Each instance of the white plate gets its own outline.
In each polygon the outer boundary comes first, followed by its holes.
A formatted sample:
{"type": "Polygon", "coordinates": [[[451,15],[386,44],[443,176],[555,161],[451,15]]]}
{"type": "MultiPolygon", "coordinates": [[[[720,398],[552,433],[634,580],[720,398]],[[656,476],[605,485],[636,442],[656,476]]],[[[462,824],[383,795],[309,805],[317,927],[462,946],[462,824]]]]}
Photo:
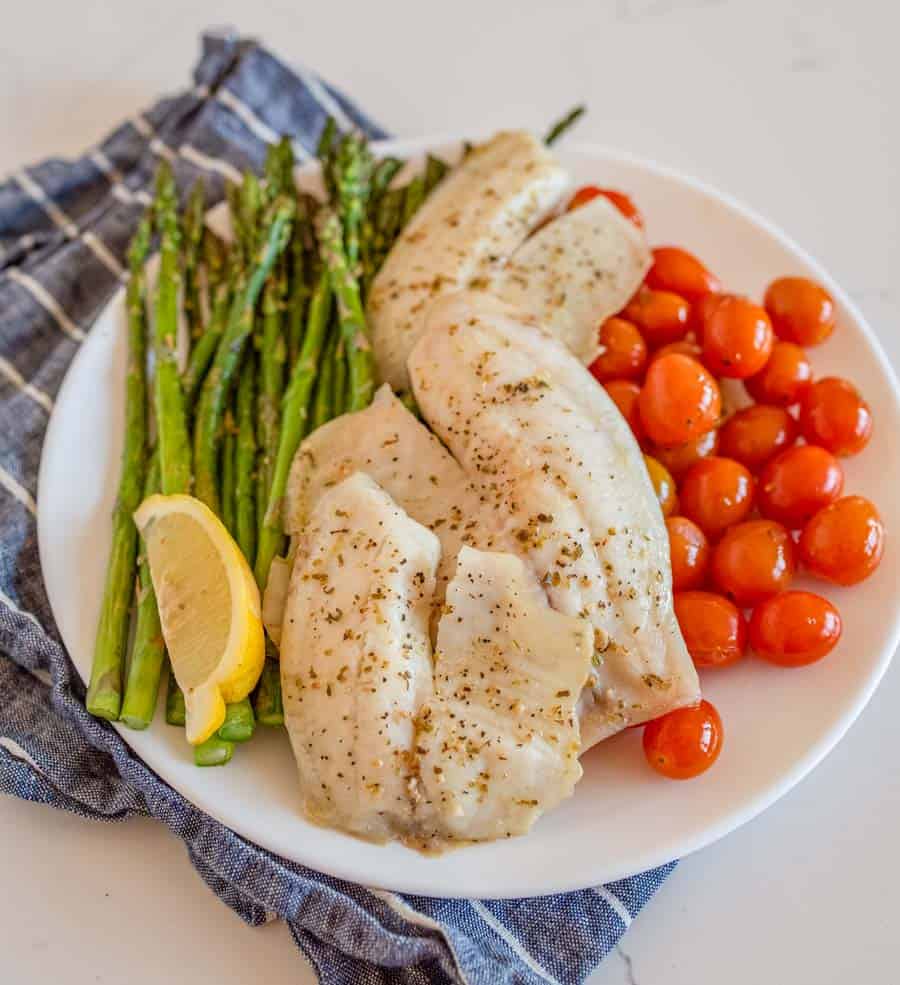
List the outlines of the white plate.
{"type": "MultiPolygon", "coordinates": [[[[584,758],[585,775],[573,798],[539,822],[529,836],[425,858],[398,845],[375,846],[309,824],[299,815],[293,762],[285,733],[261,728],[225,769],[197,770],[181,730],[166,726],[161,710],[147,732],[120,730],[123,737],[155,771],[196,805],[260,846],[333,875],[382,888],[436,896],[516,897],[577,889],[632,874],[701,848],[754,817],[790,789],[824,757],[860,713],[886,669],[900,636],[900,554],[891,542],[880,569],[870,580],[851,589],[823,589],[841,607],[845,632],[838,649],[818,665],[785,671],[751,658],[726,670],[703,673],[703,689],[720,710],[725,726],[724,750],[714,769],[689,783],[660,779],[645,765],[637,729],[594,747],[584,758]]],[[[900,530],[900,499],[897,495],[900,421],[896,379],[870,328],[843,292],[812,259],[775,228],[719,192],[653,164],[602,148],[581,146],[559,151],[577,183],[596,182],[632,193],[646,217],[650,242],[683,244],[705,259],[729,289],[759,297],[770,279],[781,274],[807,274],[826,284],[838,303],[839,327],[831,341],[811,353],[816,374],[839,373],[854,379],[872,405],[875,435],[863,455],[845,462],[848,491],[863,493],[879,505],[889,532],[900,530]]],[[[108,549],[121,446],[125,340],[123,296],[120,292],[97,321],[65,378],[47,434],[40,471],[38,526],[42,571],[57,623],[78,671],[87,681],[108,549]]],[[[387,142],[381,151],[406,156],[448,144],[445,140],[387,142]]]]}

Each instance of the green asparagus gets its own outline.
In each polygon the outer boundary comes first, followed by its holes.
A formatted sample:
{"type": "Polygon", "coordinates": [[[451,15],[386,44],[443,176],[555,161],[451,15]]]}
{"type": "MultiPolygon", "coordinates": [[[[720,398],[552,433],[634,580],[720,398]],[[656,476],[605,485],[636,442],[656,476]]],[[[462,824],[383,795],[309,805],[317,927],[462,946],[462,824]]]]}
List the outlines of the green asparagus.
{"type": "Polygon", "coordinates": [[[261,724],[267,726],[274,726],[283,725],[284,718],[279,661],[268,656],[258,685],[255,697],[255,706],[256,720],[261,724]]]}
{"type": "Polygon", "coordinates": [[[202,179],[198,179],[193,186],[187,200],[182,222],[184,234],[184,296],[183,303],[185,316],[191,339],[199,338],[203,330],[201,311],[199,275],[202,243],[205,225],[205,189],[202,179]]]}
{"type": "Polygon", "coordinates": [[[335,365],[339,336],[339,326],[335,324],[335,329],[330,335],[320,363],[313,401],[310,426],[310,431],[314,431],[335,416],[335,391],[334,387],[335,379],[335,365]]]}
{"type": "Polygon", "coordinates": [[[257,531],[255,501],[256,449],[254,401],[256,371],[255,360],[252,353],[248,353],[240,375],[237,394],[237,432],[235,496],[235,517],[236,539],[240,548],[250,564],[254,563],[257,531]]]}
{"type": "Polygon", "coordinates": [[[578,105],[568,112],[565,116],[555,123],[551,127],[544,139],[544,143],[551,146],[567,132],[580,118],[586,111],[586,106],[582,105],[578,105]]]}
{"type": "Polygon", "coordinates": [[[149,248],[151,229],[150,217],[145,217],[139,225],[129,251],[130,278],[126,298],[128,325],[128,362],[125,405],[125,438],[121,474],[113,520],[113,536],[86,704],[90,713],[113,721],[119,716],[122,696],[122,677],[134,580],[137,534],[132,515],[140,502],[144,478],[147,433],[145,353],[146,337],[144,265],[149,248]]]}

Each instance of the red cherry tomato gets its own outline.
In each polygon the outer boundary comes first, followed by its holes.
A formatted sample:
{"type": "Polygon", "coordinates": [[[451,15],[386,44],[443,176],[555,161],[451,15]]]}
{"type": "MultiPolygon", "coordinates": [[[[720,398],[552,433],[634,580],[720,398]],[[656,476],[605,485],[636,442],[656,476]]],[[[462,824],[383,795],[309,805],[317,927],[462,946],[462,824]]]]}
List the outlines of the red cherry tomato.
{"type": "Polygon", "coordinates": [[[783,277],[772,282],[766,291],[764,303],[776,334],[782,340],[805,346],[818,344],[830,336],[835,326],[835,309],[833,300],[828,292],[814,281],[801,277],[783,277]]]}
{"type": "Polygon", "coordinates": [[[643,374],[647,359],[647,346],[638,328],[632,323],[622,318],[612,317],[604,322],[599,331],[599,343],[604,349],[591,364],[589,370],[600,383],[615,379],[638,379],[643,374]]]}
{"type": "Polygon", "coordinates": [[[797,402],[812,380],[812,369],[805,352],[801,347],[789,342],[777,341],[773,345],[769,360],[760,372],[746,379],[744,383],[748,393],[758,403],[787,406],[797,402]]]}
{"type": "Polygon", "coordinates": [[[648,436],[657,444],[668,446],[682,444],[700,436],[712,428],[718,421],[721,411],[721,395],[716,381],[700,363],[684,355],[670,354],[655,361],[649,366],[639,402],[641,420],[648,436]]]}
{"type": "Polygon", "coordinates": [[[849,456],[858,453],[869,441],[872,431],[872,416],[869,406],[852,383],[837,377],[826,377],[810,385],[804,392],[800,407],[799,423],[801,432],[808,443],[820,445],[836,455],[849,456]]]}
{"type": "Polygon", "coordinates": [[[844,478],[843,470],[837,459],[826,450],[814,445],[800,445],[786,450],[770,461],[760,475],[757,487],[757,504],[761,514],[790,528],[799,528],[817,511],[837,499],[843,490],[844,478]]]}
{"type": "Polygon", "coordinates": [[[720,291],[720,285],[717,279],[696,256],[681,248],[669,246],[664,246],[653,249],[653,264],[645,280],[651,288],[675,293],[693,302],[710,293],[714,293],[720,291]]]}
{"type": "Polygon", "coordinates": [[[718,451],[720,438],[719,429],[713,428],[697,438],[682,444],[668,447],[658,446],[653,446],[652,453],[669,471],[678,482],[691,466],[701,459],[716,455],[718,451]]]}
{"type": "Polygon", "coordinates": [[[651,362],[664,356],[675,353],[685,355],[698,361],[702,361],[702,348],[697,342],[687,338],[665,344],[654,351],[650,358],[651,362]]]}
{"type": "Polygon", "coordinates": [[[770,357],[774,341],[772,328],[765,310],[746,299],[738,296],[723,296],[705,318],[703,329],[703,362],[717,376],[743,379],[761,371],[770,357]]]}
{"type": "Polygon", "coordinates": [[[719,303],[726,295],[720,294],[707,294],[692,304],[689,322],[690,327],[695,333],[698,339],[702,341],[704,334],[706,321],[717,307],[719,303]]]}
{"type": "Polygon", "coordinates": [[[649,347],[654,348],[682,339],[687,332],[690,307],[686,300],[674,293],[641,288],[627,304],[622,314],[626,318],[638,326],[649,347]]]}
{"type": "Polygon", "coordinates": [[[604,388],[625,419],[639,443],[643,444],[646,437],[639,411],[639,400],[641,389],[637,383],[629,380],[613,380],[603,384],[604,388]]]}
{"type": "Polygon", "coordinates": [[[754,609],[749,627],[750,643],[757,655],[773,663],[786,667],[802,666],[815,662],[829,653],[839,641],[842,630],[842,623],[838,610],[827,600],[818,595],[801,591],[789,591],[773,596],[754,609]]]}
{"type": "Polygon", "coordinates": [[[727,666],[740,659],[745,653],[747,629],[743,614],[730,600],[721,595],[704,591],[683,591],[674,593],[674,610],[688,650],[696,666],[702,668],[727,666]]]}
{"type": "Polygon", "coordinates": [[[666,520],[669,541],[673,588],[676,592],[696,588],[703,584],[709,561],[710,551],[707,538],[699,527],[686,517],[680,516],[669,516],[666,520]]]}
{"type": "Polygon", "coordinates": [[[762,404],[758,404],[741,409],[731,416],[720,429],[720,448],[722,455],[737,460],[753,471],[758,470],[771,458],[794,443],[797,435],[797,425],[795,420],[784,408],[762,404]]]}
{"type": "Polygon", "coordinates": [[[571,211],[583,205],[597,197],[601,196],[609,200],[618,210],[622,214],[640,228],[644,228],[644,221],[641,214],[630,197],[621,191],[593,186],[584,186],[574,194],[567,207],[567,211],[571,211]]]}
{"type": "Polygon", "coordinates": [[[715,539],[728,527],[743,520],[753,505],[754,481],[746,467],[731,459],[720,457],[711,457],[701,460],[691,467],[684,476],[680,488],[681,512],[699,526],[709,538],[715,539]]]}
{"type": "Polygon", "coordinates": [[[668,516],[677,510],[678,501],[675,483],[670,473],[658,460],[648,455],[644,455],[644,460],[658,501],[664,517],[668,516]]]}
{"type": "Polygon", "coordinates": [[[798,544],[801,560],[812,573],[840,585],[852,585],[870,576],[879,565],[884,552],[885,534],[884,526],[876,507],[862,496],[848,496],[837,500],[816,513],[804,527],[798,544]]]}
{"type": "Polygon", "coordinates": [[[788,588],[796,570],[794,543],[787,530],[779,524],[766,520],[753,520],[737,524],[728,529],[713,550],[711,562],[711,576],[716,586],[742,607],[752,606],[773,595],[788,588]]]}
{"type": "Polygon", "coordinates": [[[656,771],[671,779],[688,779],[699,775],[711,767],[719,756],[723,739],[723,729],[721,719],[715,707],[708,701],[702,700],[698,706],[677,709],[646,724],[643,735],[643,749],[648,762],[656,771]]]}

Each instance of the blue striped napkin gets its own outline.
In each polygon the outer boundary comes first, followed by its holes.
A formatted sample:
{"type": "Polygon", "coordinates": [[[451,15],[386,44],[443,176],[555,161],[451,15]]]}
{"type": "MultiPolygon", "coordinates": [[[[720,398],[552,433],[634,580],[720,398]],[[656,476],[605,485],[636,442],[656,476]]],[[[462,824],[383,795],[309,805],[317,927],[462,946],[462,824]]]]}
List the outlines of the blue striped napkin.
{"type": "Polygon", "coordinates": [[[0,791],[100,820],[122,820],[137,814],[153,814],[184,840],[194,866],[216,895],[253,926],[275,917],[286,920],[297,943],[325,983],[573,983],[581,981],[610,950],[671,869],[671,865],[592,890],[533,899],[466,901],[396,895],[337,880],[260,850],[203,813],[160,780],[107,725],[86,715],[82,684],[61,643],[45,593],[37,553],[34,496],[43,437],[55,395],[70,362],[94,320],[125,277],[122,259],[161,156],[172,160],[182,193],[202,173],[212,203],[222,197],[224,182],[246,168],[261,169],[267,144],[283,132],[294,135],[298,156],[308,157],[328,113],[345,129],[356,126],[377,139],[386,134],[338,92],[307,71],[290,69],[254,42],[208,34],[190,88],[127,120],[98,146],[74,162],[54,159],[17,171],[0,186],[0,762],[0,791]]]}

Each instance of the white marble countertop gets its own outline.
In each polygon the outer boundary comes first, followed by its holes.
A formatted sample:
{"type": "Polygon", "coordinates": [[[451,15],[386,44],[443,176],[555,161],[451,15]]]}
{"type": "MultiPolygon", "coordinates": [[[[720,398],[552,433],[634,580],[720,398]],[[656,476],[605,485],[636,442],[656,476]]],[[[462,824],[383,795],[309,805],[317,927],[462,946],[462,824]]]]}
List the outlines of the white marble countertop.
{"type": "MultiPolygon", "coordinates": [[[[205,26],[228,23],[268,40],[287,58],[301,58],[348,91],[395,133],[408,136],[519,124],[540,128],[579,98],[591,105],[579,135],[660,160],[723,188],[776,221],[820,259],[856,298],[896,364],[900,366],[900,66],[895,53],[899,7],[876,0],[576,0],[553,5],[532,0],[461,0],[443,5],[413,2],[339,4],[269,2],[251,9],[233,0],[193,0],[190,5],[144,0],[9,3],[0,40],[0,173],[45,155],[76,153],[123,117],[184,82],[195,55],[197,34],[205,26]]],[[[900,906],[900,664],[895,664],[863,716],[833,754],[791,794],[751,824],[682,863],[592,980],[597,985],[832,985],[897,981],[893,933],[900,906]]],[[[3,797],[0,810],[0,979],[19,985],[54,982],[148,985],[162,980],[277,985],[314,980],[282,925],[250,930],[204,887],[177,840],[150,820],[103,826],[3,797]]]]}

